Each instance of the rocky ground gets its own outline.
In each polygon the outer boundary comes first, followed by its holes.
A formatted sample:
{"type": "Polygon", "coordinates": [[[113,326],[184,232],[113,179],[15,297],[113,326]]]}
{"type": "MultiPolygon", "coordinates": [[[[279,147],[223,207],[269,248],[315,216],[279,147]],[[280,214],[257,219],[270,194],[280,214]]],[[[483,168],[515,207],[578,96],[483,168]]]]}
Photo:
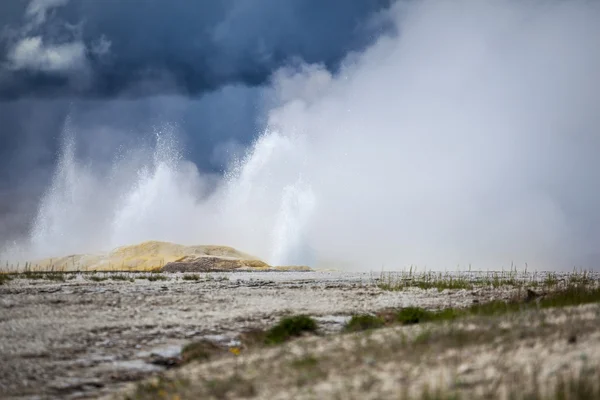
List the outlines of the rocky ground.
{"type": "MultiPolygon", "coordinates": [[[[166,273],[156,274],[69,274],[62,280],[14,278],[0,287],[0,398],[90,398],[122,396],[122,390],[132,390],[129,383],[162,373],[186,343],[203,339],[234,348],[239,345],[240,334],[252,329],[271,327],[284,315],[307,314],[317,319],[321,336],[301,339],[280,348],[250,352],[199,365],[189,365],[168,373],[189,378],[198,377],[236,388],[227,378],[240,382],[251,382],[246,391],[206,392],[207,397],[254,395],[262,398],[347,397],[349,393],[378,394],[380,398],[396,392],[407,381],[447,379],[451,371],[462,371],[465,382],[486,382],[494,376],[493,367],[507,377],[531,366],[525,361],[546,354],[551,365],[568,360],[569,365],[581,364],[582,354],[600,366],[599,306],[595,304],[551,313],[542,320],[520,316],[521,320],[496,321],[498,330],[491,333],[489,321],[475,320],[463,329],[487,333],[487,341],[475,343],[479,348],[462,347],[457,353],[447,349],[431,352],[429,345],[422,349],[424,363],[399,343],[422,338],[413,327],[387,328],[375,331],[367,342],[353,339],[353,335],[329,335],[340,331],[352,314],[411,306],[429,308],[462,307],[495,299],[507,299],[514,295],[515,288],[479,287],[475,289],[425,290],[414,288],[398,291],[383,290],[376,285],[381,274],[324,272],[234,272],[201,274],[166,273]],[[290,368],[316,383],[309,385],[297,379],[290,383],[282,373],[290,368]],[[265,377],[268,370],[271,384],[254,384],[257,373],[265,377]],[[352,348],[351,357],[340,350],[352,348]],[[570,328],[575,325],[581,328],[575,332],[570,328]],[[303,362],[312,367],[304,371],[303,362]],[[322,354],[331,356],[320,360],[322,354]],[[527,342],[534,335],[537,339],[527,342]]],[[[444,343],[445,332],[428,332],[439,336],[444,343]]],[[[494,381],[497,387],[506,387],[506,381],[494,381]]]]}

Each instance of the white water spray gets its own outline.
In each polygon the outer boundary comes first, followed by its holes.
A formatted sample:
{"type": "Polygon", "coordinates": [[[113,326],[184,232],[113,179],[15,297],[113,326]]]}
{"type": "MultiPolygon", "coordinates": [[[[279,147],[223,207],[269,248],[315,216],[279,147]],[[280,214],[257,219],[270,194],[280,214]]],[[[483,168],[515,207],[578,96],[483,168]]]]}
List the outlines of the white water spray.
{"type": "Polygon", "coordinates": [[[281,204],[272,236],[273,248],[270,258],[271,262],[277,265],[294,265],[313,264],[315,260],[310,251],[308,225],[314,210],[316,199],[311,187],[303,182],[301,178],[297,182],[284,188],[281,204]]]}

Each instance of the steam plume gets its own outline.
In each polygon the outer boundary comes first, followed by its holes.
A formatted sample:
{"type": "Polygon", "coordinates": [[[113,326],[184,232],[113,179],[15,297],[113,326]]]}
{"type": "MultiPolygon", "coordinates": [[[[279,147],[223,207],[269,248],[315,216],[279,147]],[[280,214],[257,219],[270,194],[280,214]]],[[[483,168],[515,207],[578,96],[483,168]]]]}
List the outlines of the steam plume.
{"type": "Polygon", "coordinates": [[[225,243],[262,257],[272,263],[304,263],[319,267],[395,269],[413,265],[437,269],[473,266],[480,269],[508,267],[511,263],[536,269],[598,268],[600,232],[600,161],[597,157],[600,145],[600,4],[584,1],[464,1],[449,2],[396,3],[387,14],[398,34],[382,36],[366,51],[349,55],[335,75],[319,64],[279,70],[272,78],[270,91],[278,104],[269,111],[265,130],[242,158],[232,164],[224,179],[214,183],[183,158],[181,150],[172,145],[179,134],[173,126],[157,129],[158,139],[151,157],[128,154],[115,162],[111,173],[89,169],[73,156],[72,144],[67,140],[53,186],[43,200],[29,252],[68,252],[105,248],[146,239],[170,240],[185,243],[225,243]]]}

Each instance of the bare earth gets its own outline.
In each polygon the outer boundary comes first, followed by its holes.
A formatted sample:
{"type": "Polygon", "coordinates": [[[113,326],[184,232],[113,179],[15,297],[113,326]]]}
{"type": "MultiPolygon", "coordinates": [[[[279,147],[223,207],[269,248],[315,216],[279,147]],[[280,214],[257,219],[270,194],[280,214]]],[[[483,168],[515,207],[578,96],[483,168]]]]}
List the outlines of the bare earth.
{"type": "MultiPolygon", "coordinates": [[[[349,335],[326,335],[340,330],[351,314],[377,311],[388,308],[418,306],[426,308],[457,307],[510,296],[510,290],[487,289],[442,291],[413,289],[402,291],[384,291],[372,284],[379,274],[323,272],[234,272],[202,274],[199,281],[184,281],[182,273],[160,274],[169,280],[149,281],[141,274],[131,274],[135,281],[91,281],[88,275],[80,274],[64,282],[44,280],[14,279],[0,288],[0,398],[97,398],[118,393],[130,387],[129,383],[160,373],[165,368],[160,361],[177,355],[184,344],[203,338],[235,346],[240,333],[251,328],[266,328],[276,323],[283,315],[304,313],[315,317],[324,336],[301,339],[277,349],[268,349],[258,354],[246,354],[205,364],[187,366],[176,372],[184,376],[223,377],[235,369],[249,380],[257,369],[274,371],[271,386],[254,388],[252,394],[264,398],[285,397],[332,397],[349,393],[375,393],[374,398],[381,398],[397,391],[408,378],[435,382],[446,379],[450,371],[459,371],[466,382],[481,380],[494,375],[493,367],[505,374],[519,373],[533,365],[527,361],[541,362],[550,373],[566,363],[571,367],[587,362],[600,366],[600,308],[597,304],[556,311],[537,325],[525,316],[523,321],[507,320],[501,332],[517,332],[510,325],[519,326],[517,338],[504,334],[468,354],[423,351],[423,360],[416,359],[405,350],[395,350],[395,354],[403,354],[404,366],[421,368],[404,371],[399,368],[398,358],[385,354],[350,364],[346,372],[339,360],[332,356],[324,379],[314,379],[318,384],[310,389],[297,382],[292,385],[276,373],[285,369],[284,361],[306,356],[307,349],[334,355],[350,343],[367,347],[355,353],[363,357],[373,343],[358,343],[349,335]],[[528,329],[536,332],[537,341],[528,342],[528,329]]],[[[414,327],[381,329],[369,337],[385,349],[394,344],[398,329],[404,329],[403,338],[420,334],[414,327]]],[[[468,329],[484,331],[476,321],[468,329]]]]}

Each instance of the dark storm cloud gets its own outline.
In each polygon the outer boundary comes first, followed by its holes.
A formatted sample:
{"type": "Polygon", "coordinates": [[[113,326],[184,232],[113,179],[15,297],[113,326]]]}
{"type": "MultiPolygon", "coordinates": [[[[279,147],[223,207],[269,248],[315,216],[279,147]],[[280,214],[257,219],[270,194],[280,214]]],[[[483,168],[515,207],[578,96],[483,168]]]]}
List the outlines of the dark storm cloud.
{"type": "Polygon", "coordinates": [[[301,61],[324,64],[333,71],[349,52],[359,51],[377,38],[386,25],[378,17],[392,0],[218,0],[0,0],[0,167],[0,244],[26,232],[39,200],[55,169],[61,135],[68,115],[80,141],[79,151],[97,164],[110,162],[116,148],[152,134],[153,124],[162,119],[177,122],[187,155],[202,171],[220,172],[232,155],[239,154],[256,136],[261,127],[261,109],[264,105],[265,84],[276,69],[301,61]]]}
{"type": "Polygon", "coordinates": [[[0,97],[6,99],[28,96],[76,96],[108,97],[120,94],[139,96],[175,92],[192,95],[216,89],[227,84],[261,85],[269,77],[273,70],[297,58],[310,63],[317,62],[332,68],[350,51],[360,49],[374,39],[378,33],[370,19],[389,4],[390,0],[365,0],[348,2],[344,0],[228,0],[220,1],[158,0],[70,0],[35,0],[29,3],[10,1],[0,3],[0,13],[5,28],[3,34],[0,77],[0,97]]]}

